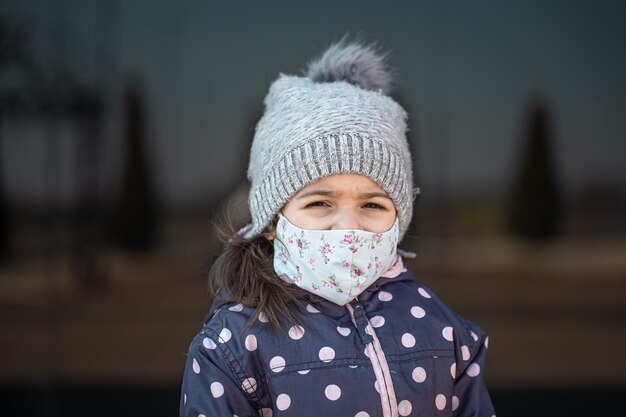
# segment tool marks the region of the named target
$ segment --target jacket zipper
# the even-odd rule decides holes
[[[381,346],[373,327],[367,318],[361,304],[355,299],[346,305],[352,320],[365,347],[365,354],[371,361],[378,386],[378,390],[381,398],[381,404],[384,417],[398,417],[398,408],[394,389],[388,364]]]

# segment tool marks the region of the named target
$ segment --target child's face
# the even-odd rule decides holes
[[[365,176],[357,174],[338,174],[322,178],[304,187],[287,202],[281,211],[284,216],[293,224],[303,229],[316,230],[349,229],[356,229],[374,232],[384,232],[390,229],[396,218],[396,210],[392,201],[387,194],[376,182]]]

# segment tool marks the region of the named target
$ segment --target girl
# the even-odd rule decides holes
[[[341,41],[331,46],[319,59],[310,63],[306,77],[280,75],[265,98],[265,111],[255,130],[249,165],[251,223],[227,241],[208,273],[212,307],[203,327],[191,343],[183,377],[180,416],[299,416],[488,416],[493,416],[493,408],[482,377],[488,338],[479,327],[450,310],[431,290],[420,284],[405,266],[397,246],[411,221],[413,197],[411,158],[406,138],[406,111],[387,95],[391,81],[382,57],[373,47]]]

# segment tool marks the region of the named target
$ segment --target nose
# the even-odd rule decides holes
[[[357,214],[349,210],[345,210],[338,213],[335,219],[331,228],[332,230],[341,229],[361,229],[361,225]]]

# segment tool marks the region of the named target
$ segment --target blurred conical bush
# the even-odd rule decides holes
[[[157,224],[157,204],[152,180],[146,153],[145,122],[145,111],[142,91],[137,83],[128,83],[124,95],[125,128],[124,149],[121,182],[117,196],[114,200],[108,232],[111,241],[122,248],[136,250],[145,250],[151,248],[155,243]]]
[[[527,125],[523,138],[523,151],[518,165],[509,199],[508,227],[513,234],[522,238],[534,240],[545,240],[555,237],[558,233],[562,215],[561,198],[552,146],[552,130],[549,110],[545,103],[539,100],[535,100],[531,103]]]

